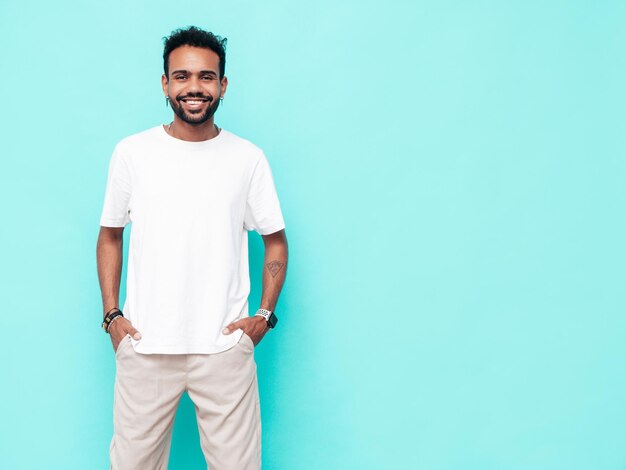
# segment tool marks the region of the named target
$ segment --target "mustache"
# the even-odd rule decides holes
[[[177,102],[186,99],[200,99],[205,100],[209,102],[213,102],[213,97],[209,95],[205,95],[201,93],[189,93],[185,95],[178,95],[176,98]]]

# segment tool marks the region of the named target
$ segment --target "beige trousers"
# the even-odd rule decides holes
[[[209,470],[259,470],[261,466],[261,424],[253,341],[244,333],[239,342],[229,350],[214,354],[141,354],[134,351],[129,334],[120,343],[116,352],[116,374],[114,392],[114,432],[110,447],[111,470],[167,470],[174,419],[181,396],[186,390],[195,407],[201,447]]]

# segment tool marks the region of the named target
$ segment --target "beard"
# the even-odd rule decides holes
[[[174,100],[170,99],[170,105],[177,116],[183,121],[192,125],[199,125],[204,123],[211,119],[219,107],[220,101],[219,99],[213,100],[213,97],[201,95],[187,95],[177,96]],[[195,98],[206,99],[209,101],[209,105],[205,111],[191,114],[184,109],[181,103],[181,99],[187,99],[190,98]]]

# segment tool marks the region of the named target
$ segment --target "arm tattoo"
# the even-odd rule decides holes
[[[266,266],[273,278],[278,274],[285,264],[275,260],[268,263],[267,262]]]

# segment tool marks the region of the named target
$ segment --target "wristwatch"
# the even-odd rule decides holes
[[[273,328],[277,325],[278,320],[277,316],[271,311],[265,309],[259,308],[255,314],[255,316],[262,316],[266,321],[269,327],[269,328]]]

